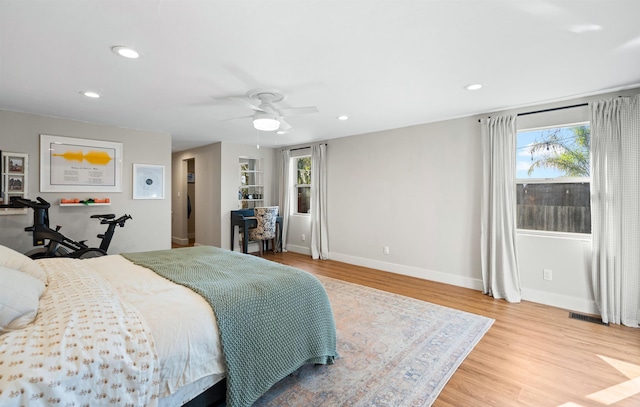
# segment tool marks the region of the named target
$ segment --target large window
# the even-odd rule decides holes
[[[577,233],[591,234],[590,192],[590,128],[588,123],[578,125],[522,131],[518,132],[516,155],[517,199],[517,228],[521,229],[552,232]]]
[[[311,167],[311,156],[308,156],[295,157],[295,167],[297,171],[296,176],[295,193],[296,191],[295,212],[299,214],[306,214],[310,212]]]

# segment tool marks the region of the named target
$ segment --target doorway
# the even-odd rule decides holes
[[[197,215],[196,206],[196,188],[195,158],[184,160],[186,163],[187,174],[186,178],[187,184],[186,198],[187,218],[187,234],[190,247],[194,244],[196,235],[196,213]]]

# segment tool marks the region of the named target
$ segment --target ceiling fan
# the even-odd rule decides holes
[[[284,100],[286,96],[280,90],[274,89],[255,89],[247,92],[246,97],[231,97],[230,99],[238,102],[251,109],[255,112],[253,115],[240,118],[251,118],[255,129],[265,131],[289,131],[292,127],[284,118],[290,116],[302,114],[314,113],[318,112],[318,108],[314,106],[291,108],[276,108],[273,104]]]

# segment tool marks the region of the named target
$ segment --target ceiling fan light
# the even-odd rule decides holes
[[[82,91],[84,92],[79,92],[83,95],[90,98],[100,98],[101,96],[101,95],[95,92],[91,91]]]
[[[280,125],[280,122],[275,114],[267,113],[255,113],[253,120],[253,124],[255,129],[265,131],[274,131],[278,129]]]
[[[131,48],[124,46],[116,46],[112,47],[112,52],[113,52],[117,55],[127,58],[131,59],[135,59],[139,57],[140,55],[137,51]]]

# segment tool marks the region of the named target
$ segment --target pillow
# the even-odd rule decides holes
[[[36,318],[39,303],[39,299],[45,288],[44,283],[40,280],[25,273],[12,269],[6,267],[0,266],[0,333],[24,328]]]
[[[0,245],[0,265],[11,269],[18,270],[40,280],[46,285],[48,285],[48,280],[46,272],[32,259],[7,247]]]

